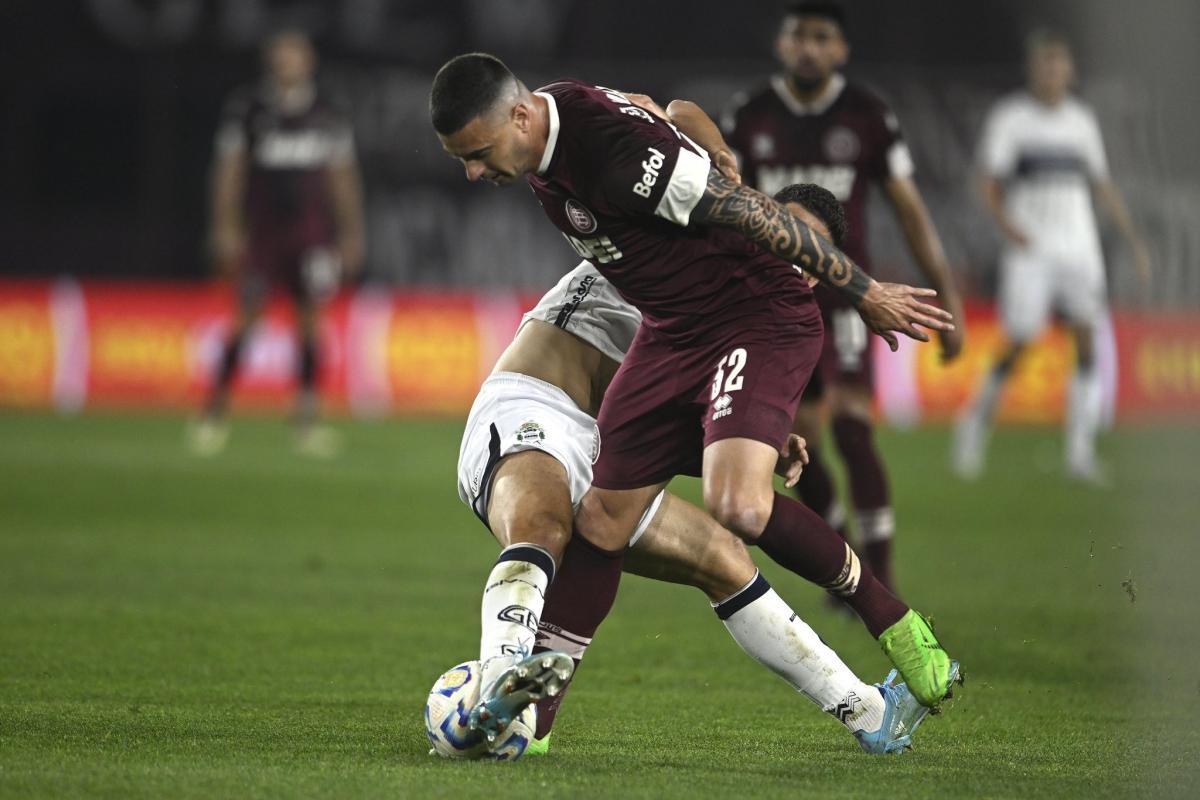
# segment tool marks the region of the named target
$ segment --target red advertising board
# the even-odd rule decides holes
[[[233,321],[234,298],[227,287],[211,284],[0,281],[0,406],[76,408],[81,406],[185,409],[198,407]],[[415,413],[465,414],[480,382],[517,329],[522,311],[537,298],[513,292],[475,293],[363,290],[336,298],[325,310],[320,331],[323,388],[327,405],[360,414]],[[1099,335],[1098,362],[1110,407],[1120,420],[1200,415],[1200,314],[1120,314]],[[879,406],[887,418],[910,421],[949,419],[967,402],[1003,344],[1003,335],[990,308],[980,305],[968,308],[968,347],[953,364],[942,364],[937,347],[907,343],[894,355],[876,341]],[[283,408],[291,401],[297,353],[293,319],[285,301],[273,301],[248,337],[234,397],[238,406]],[[1060,420],[1074,359],[1073,345],[1064,331],[1053,329],[1031,347],[1016,369],[998,410],[1001,420],[1035,422]]]

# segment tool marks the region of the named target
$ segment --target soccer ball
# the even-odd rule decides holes
[[[480,662],[468,661],[450,669],[440,676],[429,692],[424,714],[427,735],[432,746],[431,752],[446,758],[512,760],[519,758],[533,739],[536,728],[536,706],[532,704],[523,711],[494,742],[489,743],[482,733],[470,729],[468,725],[470,711],[478,704],[480,692]]]

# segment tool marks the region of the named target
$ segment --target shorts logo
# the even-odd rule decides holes
[[[585,235],[594,232],[597,228],[597,222],[593,214],[584,206],[573,198],[567,200],[565,206],[565,211],[568,219],[574,228]]]
[[[533,421],[527,421],[520,426],[516,433],[516,438],[519,444],[537,445],[545,440],[545,432],[541,425]]]
[[[598,460],[601,449],[601,438],[599,428],[596,427],[593,433],[592,444],[590,452],[590,459],[593,466]]]
[[[653,186],[656,184],[665,161],[665,154],[654,147],[648,147],[649,157],[640,164],[644,171],[640,181],[633,186],[633,192],[644,198],[650,198]]]
[[[713,411],[712,420],[715,421],[733,413],[732,405],[733,399],[729,394],[721,394],[712,404]]]
[[[838,126],[829,131],[822,142],[825,153],[829,160],[836,163],[846,163],[853,162],[860,153],[860,144],[858,136],[850,129],[842,126]]]

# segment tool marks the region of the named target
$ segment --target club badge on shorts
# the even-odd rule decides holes
[[[516,438],[519,443],[529,445],[537,445],[545,440],[545,432],[541,425],[533,421],[528,421],[521,424],[516,433]]]

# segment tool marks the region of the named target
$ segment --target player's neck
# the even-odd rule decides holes
[[[534,93],[532,106],[534,110],[531,120],[531,139],[534,143],[531,154],[531,165],[528,173],[535,174],[544,157],[545,151],[549,145],[550,117],[549,102],[543,97],[538,94]]]
[[[1066,100],[1068,96],[1069,92],[1049,91],[1041,91],[1031,87],[1028,92],[1038,104],[1050,110],[1060,107]]]
[[[826,97],[835,84],[838,73],[834,72],[815,86],[802,86],[797,83],[794,76],[788,75],[786,81],[789,92],[801,103],[805,105],[814,105]]]
[[[268,83],[268,91],[273,103],[286,113],[295,113],[306,110],[312,103],[315,96],[315,85],[310,81],[284,84],[272,81]]]

